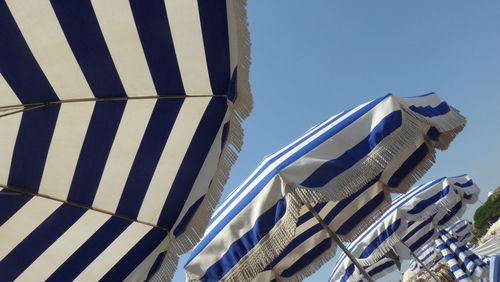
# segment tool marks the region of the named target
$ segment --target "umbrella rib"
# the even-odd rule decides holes
[[[8,193],[2,190],[2,194],[7,195],[20,196],[27,195],[36,196],[56,201],[73,206],[80,208],[84,208],[85,209],[107,214],[112,216],[132,222],[135,222],[154,227],[165,231],[170,232],[169,228],[162,227],[157,225],[142,221],[129,217],[109,212],[104,210],[81,204],[76,203],[55,198],[50,196],[32,192],[6,185],[0,184],[0,188],[8,189],[15,193]]]
[[[3,117],[35,109],[68,103],[89,102],[117,101],[139,100],[160,99],[199,98],[217,97],[228,98],[228,94],[205,94],[201,95],[164,95],[148,96],[124,97],[120,97],[98,98],[99,97],[91,98],[69,99],[56,101],[33,103],[17,105],[0,106],[0,111],[17,110],[0,115],[0,117]]]

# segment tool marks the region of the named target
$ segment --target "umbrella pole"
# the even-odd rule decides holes
[[[371,278],[371,277],[347,248],[341,241],[338,237],[329,227],[326,223],[316,211],[309,203],[304,203],[308,209],[314,216],[329,235],[332,240],[337,244],[350,259],[363,275],[368,281],[373,282],[375,281]]]
[[[438,282],[440,281],[430,269],[425,265],[411,249],[402,241],[400,242],[409,250],[411,254],[414,258],[425,270],[436,282]]]

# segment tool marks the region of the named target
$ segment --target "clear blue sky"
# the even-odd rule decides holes
[[[481,188],[480,200],[484,202],[489,191],[500,185],[500,0],[422,0],[416,1],[394,0],[311,0],[249,0],[248,12],[252,42],[251,82],[254,98],[254,111],[244,124],[245,132],[245,144],[225,190],[225,196],[245,179],[265,156],[288,144],[313,125],[338,112],[388,93],[406,97],[435,91],[468,118],[468,125],[447,151],[438,153],[437,164],[421,179],[420,183],[440,177],[468,173]],[[306,281],[326,281],[335,261],[332,260]],[[398,281],[401,275],[395,272],[379,281]],[[180,267],[173,281],[184,281],[184,272]],[[469,208],[464,218],[471,219],[478,204]],[[181,268],[186,259],[184,255],[180,261]]]

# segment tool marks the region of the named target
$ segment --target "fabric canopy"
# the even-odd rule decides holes
[[[410,250],[414,252],[419,249],[427,242],[435,238],[436,234],[436,228],[443,228],[452,224],[454,219],[461,216],[465,211],[466,203],[473,203],[468,200],[475,197],[479,193],[479,189],[466,174],[456,177],[442,178],[413,188],[406,194],[396,198],[388,211],[376,222],[353,242],[348,248],[372,278],[377,279],[382,277],[386,274],[398,269],[401,260],[410,258]],[[343,253],[334,266],[330,281],[358,281],[364,279],[360,272]]]
[[[493,237],[489,240],[473,249],[474,252],[480,255],[487,256],[491,256],[500,255],[500,234]]]
[[[318,233],[307,229],[316,224],[305,211],[303,203],[323,204],[315,207],[332,221],[334,217],[335,231],[342,233],[345,240],[353,239],[360,230],[354,223],[363,222],[365,226],[375,219],[388,204],[388,198],[384,193],[396,192],[402,193],[434,163],[435,148],[445,149],[465,124],[465,119],[435,93],[409,98],[400,98],[390,94],[336,115],[313,127],[301,137],[281,150],[267,157],[242,185],[232,192],[216,211],[202,240],[195,248],[186,266],[188,279],[229,280],[251,280],[273,263],[293,240],[301,236],[305,238]],[[372,200],[375,212],[348,218]],[[312,246],[323,241],[320,234]],[[341,226],[347,227],[341,232]]]
[[[454,253],[458,256],[460,251],[465,251],[465,245],[472,239],[474,230],[473,223],[466,220],[460,220],[445,230],[439,231],[439,236],[428,244],[416,252],[420,260],[427,268],[435,270],[442,267],[442,263],[448,263],[443,258],[444,252],[451,261],[452,258],[450,254]],[[410,263],[409,269],[404,274],[403,281],[412,281],[416,277],[428,277],[428,273],[424,271],[422,266],[414,259]],[[463,277],[460,279],[469,279],[469,276],[464,276],[467,271],[461,268],[461,266],[452,266],[460,262],[455,259],[451,265],[448,265],[455,277]],[[444,250],[446,241],[449,244],[446,248],[450,249],[453,242],[453,248],[457,249],[457,244],[460,245],[457,252],[448,250]],[[469,258],[473,260],[475,259],[475,254]],[[479,261],[480,267],[484,267],[483,263]],[[448,237],[453,239],[449,240],[448,241]]]
[[[152,267],[162,264],[156,278],[167,279],[175,270],[177,255],[191,249],[203,233],[242,143],[241,120],[247,117],[252,106],[248,80],[249,47],[244,0],[197,1],[193,0],[147,1],[130,0],[61,1],[9,0],[0,2],[0,184],[3,189],[0,195],[0,272],[3,279],[70,280],[128,279],[144,281]]]

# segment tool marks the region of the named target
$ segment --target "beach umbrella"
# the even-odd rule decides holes
[[[441,260],[445,261],[453,273],[457,281],[473,281],[487,275],[488,273],[488,266],[473,252],[464,244],[463,244],[455,237],[446,230],[441,230],[438,237],[435,241],[435,246],[442,256]],[[439,261],[438,259],[435,263],[436,265]]]
[[[406,280],[410,277],[421,276],[425,276],[425,273],[421,273],[421,265],[428,267],[426,268],[434,269],[445,262],[457,280],[465,280],[478,279],[486,274],[485,263],[472,251],[466,245],[472,238],[474,229],[472,223],[468,221],[461,220],[445,230],[439,231],[439,235],[434,242],[432,242],[426,246],[418,253],[418,257],[421,262],[419,265],[413,260],[405,274]]]
[[[252,105],[248,81],[249,47],[244,0],[196,1],[192,0],[148,1],[91,0],[61,1],[8,0],[0,2],[0,183],[0,275],[3,280],[145,280],[148,274],[164,280],[173,274],[178,254],[189,250],[203,233],[242,142],[241,120],[249,114]]]
[[[202,240],[195,248],[186,266],[188,279],[231,280],[251,280],[273,262],[301,231],[296,224],[303,213],[311,212],[331,238],[338,241],[321,217],[316,212],[313,205],[329,202],[339,202],[365,189],[375,193],[371,196],[362,196],[365,200],[381,193],[387,203],[388,198],[383,194],[393,192],[404,193],[434,162],[435,148],[445,149],[465,124],[465,119],[455,110],[435,94],[430,94],[408,98],[401,98],[390,94],[363,104],[334,116],[315,126],[294,142],[277,152],[267,157],[242,185],[232,192],[216,211]],[[357,223],[353,222],[346,230],[344,240],[352,239],[356,232],[349,234]],[[355,213],[360,206],[353,205],[345,210],[344,214]],[[358,219],[363,222],[370,222],[361,215]],[[347,219],[339,219],[336,223],[341,225]]]
[[[463,215],[466,207],[464,199],[479,193],[478,188],[466,174],[456,177],[442,178],[413,188],[407,194],[397,197],[390,208],[381,218],[349,245],[349,249],[372,278],[377,279],[382,277],[386,274],[400,268],[401,260],[411,258],[423,245],[436,237],[436,228],[443,228],[453,224],[454,219]],[[358,281],[363,279],[360,272],[343,253],[335,264],[330,281]]]

